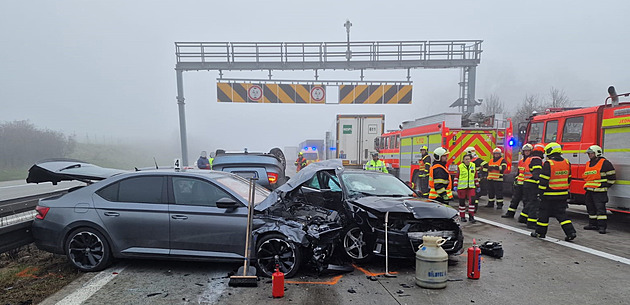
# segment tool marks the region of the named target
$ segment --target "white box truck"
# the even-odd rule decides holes
[[[344,165],[353,167],[354,166],[360,167],[367,162],[371,158],[370,154],[374,151],[374,140],[384,132],[385,114],[378,114],[376,115],[337,115],[336,124],[336,155],[338,159],[341,159]]]

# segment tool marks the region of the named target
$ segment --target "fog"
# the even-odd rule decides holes
[[[483,52],[477,71],[477,99],[497,94],[510,111],[514,111],[527,94],[547,94],[552,86],[564,90],[575,106],[603,103],[608,85],[615,85],[618,92],[630,92],[630,75],[627,62],[630,28],[619,12],[630,11],[630,1],[475,1],[463,0],[441,1],[134,1],[5,1],[0,2],[0,121],[28,120],[37,126],[76,135],[78,142],[85,139],[142,144],[153,150],[179,151],[179,127],[175,75],[175,41],[345,41],[345,19],[352,21],[351,37],[352,41],[481,39]],[[331,105],[221,104],[216,102],[216,72],[184,72],[184,84],[189,150],[189,159],[194,160],[200,150],[229,149],[267,150],[273,147],[294,146],[306,139],[322,139],[326,130],[334,130],[335,114],[383,113],[386,117],[386,129],[395,129],[402,121],[437,113],[458,111],[448,107],[459,95],[460,70],[420,70],[412,70],[413,100],[412,105]],[[406,71],[365,71],[365,80],[406,80]],[[320,71],[320,79],[359,79],[359,71]],[[274,79],[313,79],[313,72],[275,72]],[[225,78],[266,78],[266,72],[225,72]]]

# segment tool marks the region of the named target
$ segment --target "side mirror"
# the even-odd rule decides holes
[[[218,208],[229,209],[234,209],[239,207],[243,205],[231,198],[229,198],[225,197],[218,200],[217,199],[216,205]]]

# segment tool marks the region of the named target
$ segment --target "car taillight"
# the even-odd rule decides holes
[[[268,173],[267,176],[268,176],[268,180],[270,184],[275,184],[277,182],[278,178],[278,174],[276,173]]]
[[[48,207],[38,206],[36,208],[36,212],[38,213],[36,216],[37,219],[41,219],[43,220],[47,214],[50,208]]]

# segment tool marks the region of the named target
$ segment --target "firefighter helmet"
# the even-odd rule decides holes
[[[524,145],[523,145],[522,149],[523,151],[527,150],[531,151],[533,148],[534,147],[530,144],[528,143]]]
[[[586,151],[586,153],[594,153],[596,157],[601,157],[603,154],[602,148],[600,146],[596,145],[591,145]]]
[[[544,154],[545,150],[545,148],[543,144],[539,143],[534,145],[533,150],[535,152],[539,152],[543,154]]]
[[[435,160],[440,160],[440,159],[443,155],[447,155],[449,154],[448,150],[442,147],[439,147],[434,150],[434,156]]]
[[[551,142],[545,146],[545,151],[546,155],[549,155],[559,153],[560,153],[561,155],[562,151],[561,145],[555,142]]]
[[[428,150],[428,147],[425,145],[424,145],[419,149],[422,150]]]
[[[493,154],[497,153],[501,154],[502,152],[501,148],[497,147],[492,151]]]
[[[372,155],[372,157],[378,157],[379,155],[379,153],[377,152],[373,152]]]
[[[476,154],[476,151],[474,147],[470,146],[471,147],[468,147],[463,151],[467,154]]]
[[[303,155],[303,152],[299,152],[298,156],[299,155]]]

